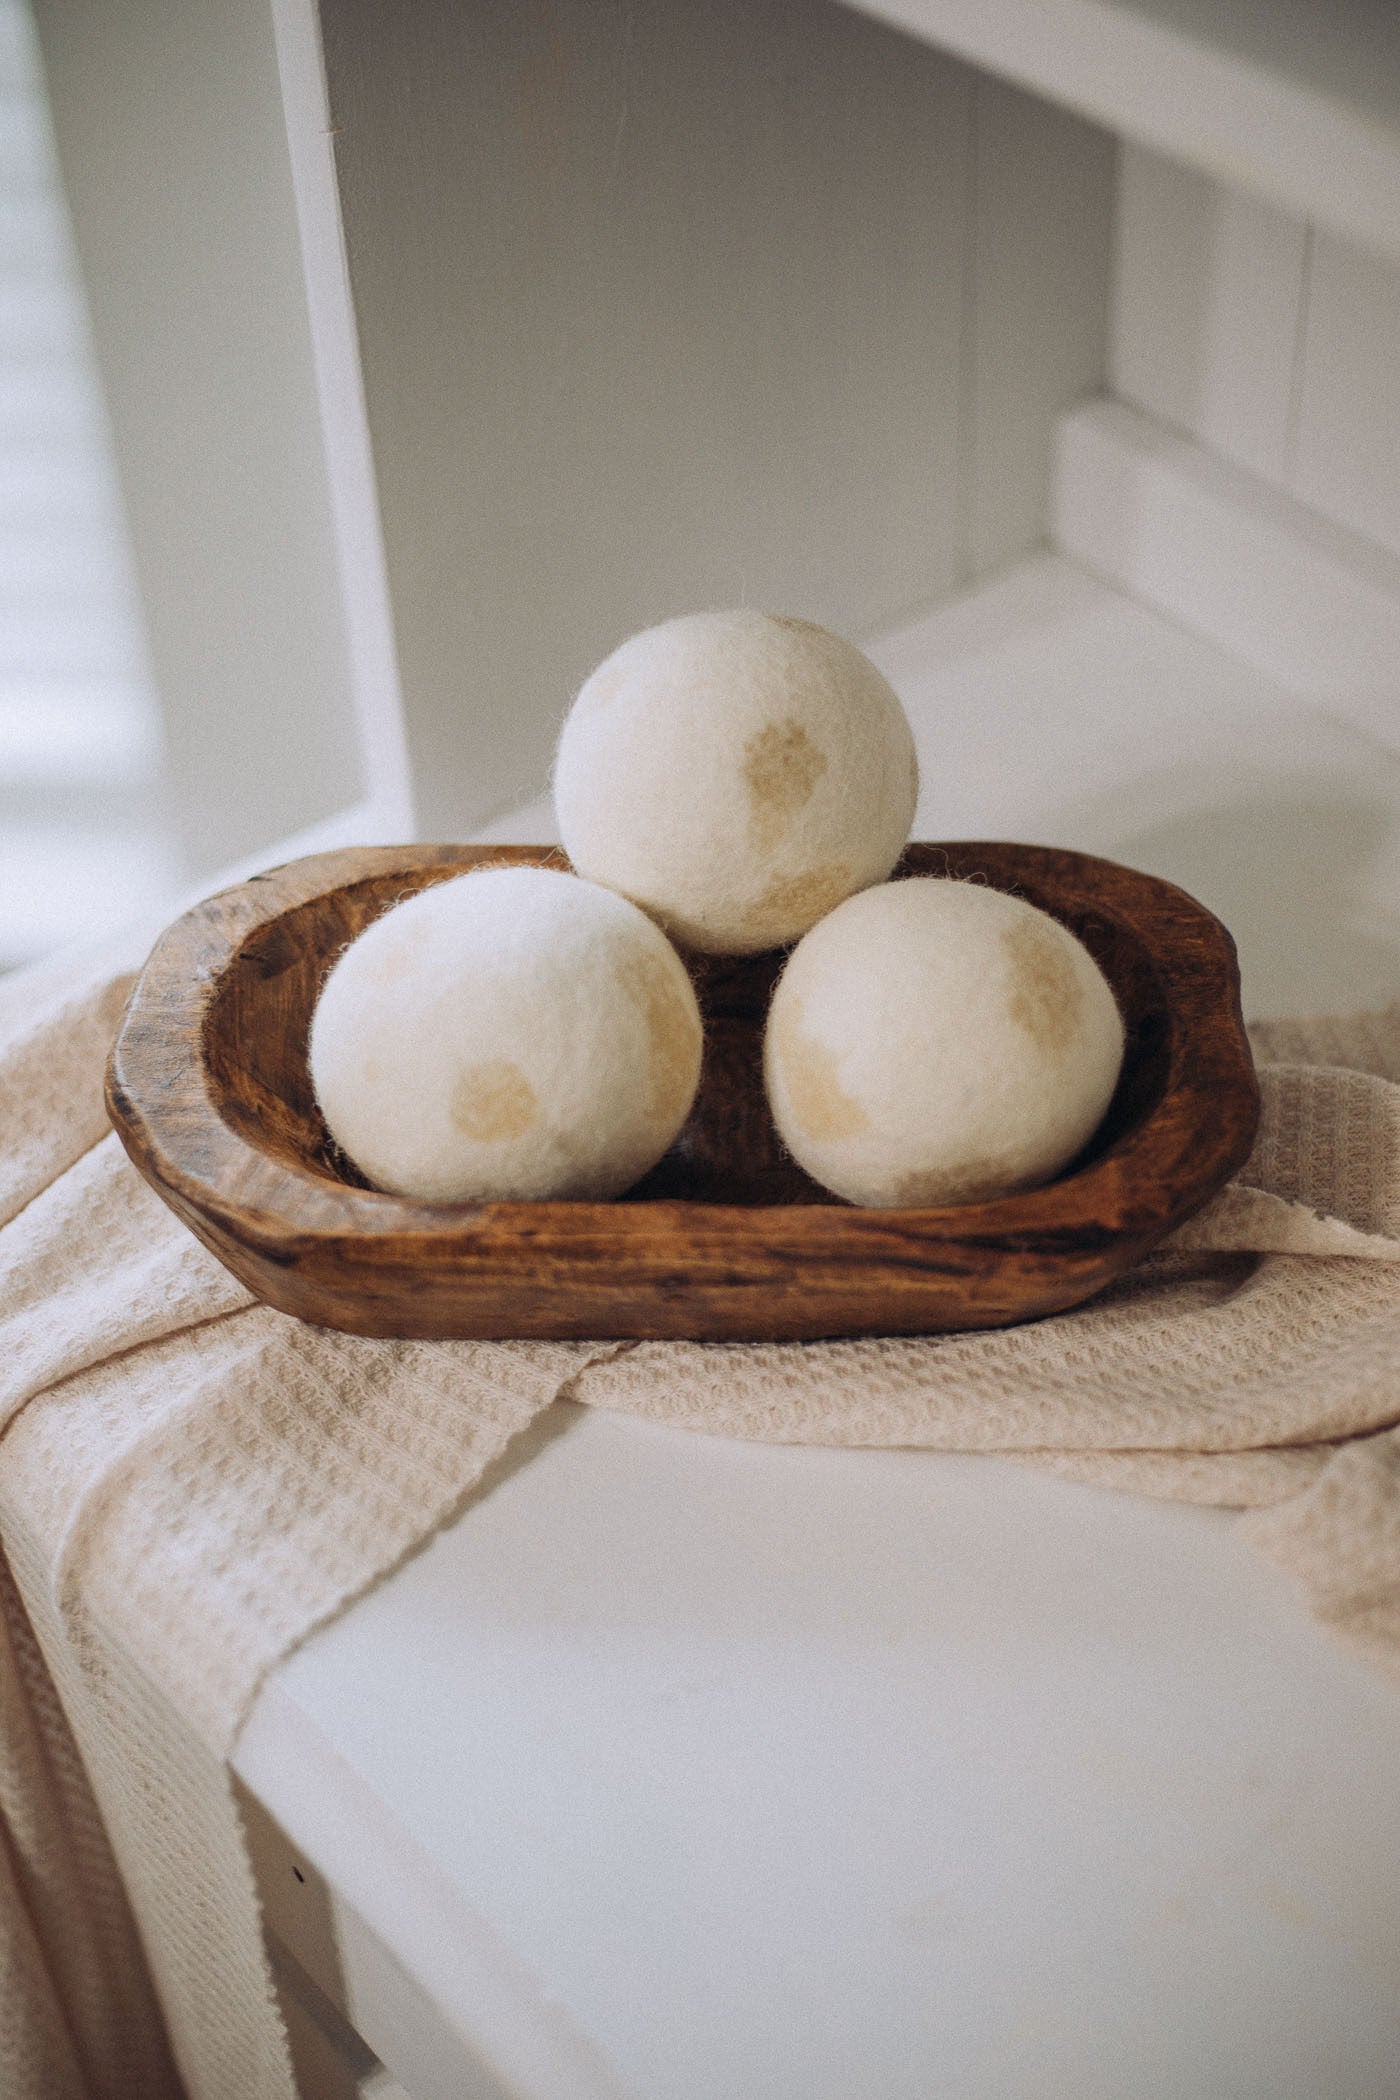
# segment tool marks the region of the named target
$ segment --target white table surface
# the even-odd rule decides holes
[[[994,1460],[745,1445],[562,1406],[513,1471],[420,1556],[284,1667],[240,1759],[244,1775],[416,1973],[428,1972],[450,1908],[416,1920],[412,1890],[427,1866],[478,1919],[614,2074],[596,2088],[670,2100],[715,2096],[1123,2096],[1393,2097],[1400,2063],[1400,1699],[1310,1625],[1284,1581],[1250,1554],[1225,1514],[1160,1505],[1054,1481]],[[467,1935],[432,1993],[469,2030],[481,1995],[481,1960]],[[278,1702],[307,1718],[293,1776],[280,1771]]]
[[[1395,2100],[1400,2083],[1400,1693],[1321,1633],[1282,1577],[1250,1553],[1231,1516],[1076,1487],[992,1459],[751,1446],[558,1405],[440,1537],[278,1670],[244,1731],[237,1767],[339,1906],[349,1969],[359,1926],[482,2072],[479,2086],[388,2024],[365,2035],[416,2100],[467,2090],[551,2100],[629,2093],[636,2100],[1061,2100]],[[1400,761],[1067,568],[1047,559],[891,643],[883,655],[916,720],[926,778],[919,836],[1020,836],[1107,851],[1187,883],[1233,925],[1253,1010],[1372,1002],[1400,993]]]

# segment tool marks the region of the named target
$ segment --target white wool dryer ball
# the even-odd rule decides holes
[[[553,790],[560,835],[578,873],[621,892],[651,914],[678,942],[711,953],[754,953],[796,938],[843,898],[887,877],[909,835],[919,784],[911,729],[896,694],[866,657],[848,642],[805,620],[746,609],[680,617],[632,636],[602,663],[583,686],[563,727],[556,758]]]
[[[773,999],[765,1035],[765,1079],[777,1129],[795,1158],[823,1186],[857,1204],[899,1207],[968,1203],[1039,1185],[1061,1170],[1090,1138],[1108,1107],[1121,1066],[1125,1032],[1111,989],[1085,947],[1053,918],[1023,900],[980,884],[930,877],[895,881],[850,898],[806,935],[786,965]]]
[[[690,1111],[699,1076],[703,1035],[695,994],[681,959],[655,925],[625,899],[568,874],[528,865],[490,867],[436,884],[386,912],[349,946],[329,974],[312,1019],[309,1065],[317,1098],[331,1134],[376,1188],[428,1201],[607,1197],[625,1190],[661,1157]]]

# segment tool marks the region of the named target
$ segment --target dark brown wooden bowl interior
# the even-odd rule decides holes
[[[1128,1032],[1123,1076],[1104,1122],[1081,1157],[1053,1184],[1028,1194],[956,1209],[858,1210],[825,1193],[785,1154],[769,1119],[761,1078],[762,1023],[783,953],[740,959],[689,958],[706,1023],[705,1062],[697,1104],[673,1148],[644,1181],[619,1202],[423,1205],[372,1191],[331,1141],[316,1107],[307,1066],[308,1027],[322,980],[342,948],[395,901],[484,861],[566,862],[553,848],[360,848],[288,865],[199,906],[162,936],[132,997],[111,1061],[107,1091],[113,1120],[135,1164],[210,1248],[266,1302],[322,1324],[379,1335],[771,1338],[992,1326],[1061,1309],[1103,1287],[1211,1194],[1248,1154],[1259,1100],[1240,1015],[1233,943],[1214,918],[1173,886],[1086,856],[1019,845],[911,846],[896,874],[940,873],[1011,889],[1060,918],[1089,946],[1115,990]]]

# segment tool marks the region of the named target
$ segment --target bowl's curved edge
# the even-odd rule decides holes
[[[274,919],[346,884],[432,867],[446,876],[484,861],[559,860],[557,849],[420,846],[343,849],[283,865],[196,906],[162,934],[133,990],[107,1066],[108,1112],[134,1165],[205,1244],[258,1296],[283,1310],[355,1332],[410,1335],[636,1335],[750,1339],[992,1326],[1064,1309],[1099,1291],[1202,1205],[1248,1156],[1258,1118],[1258,1089],[1240,1008],[1234,942],[1216,918],[1172,884],[1069,851],[963,842],[910,848],[902,871],[957,873],[995,856],[1029,894],[1046,883],[1127,922],[1162,971],[1177,1019],[1165,1092],[1144,1122],[1085,1171],[1047,1189],[958,1209],[895,1212],[794,1205],[757,1209],[673,1202],[423,1205],[334,1183],[262,1152],[225,1121],[211,1092],[202,1050],[204,1024],[220,978],[242,946]],[[446,1269],[473,1282],[476,1305],[444,1316],[433,1297]],[[520,1290],[522,1251],[533,1262],[539,1285]],[[879,1306],[870,1301],[869,1273],[879,1276]],[[568,1313],[547,1301],[564,1292]]]
[[[104,1094],[110,1119],[134,1165],[180,1213],[242,1211],[243,1204],[227,1202],[230,1179],[262,1183],[269,1201],[251,1204],[250,1225],[271,1230],[311,1177],[270,1158],[228,1125],[210,1088],[204,1056],[204,1029],[221,980],[244,947],[267,927],[288,913],[350,884],[434,866],[445,876],[478,862],[480,850],[418,845],[342,848],[284,863],[198,902],[169,925],[157,939],[128,997],[105,1067]],[[492,852],[514,860],[521,849],[505,848]]]

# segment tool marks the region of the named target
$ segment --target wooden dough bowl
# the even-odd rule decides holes
[[[344,945],[393,902],[483,862],[568,866],[555,848],[418,846],[345,850],[293,862],[200,904],[163,934],[132,994],[110,1061],[106,1093],[113,1122],[136,1166],[202,1242],[265,1303],[320,1325],[372,1336],[786,1339],[992,1327],[1055,1313],[1104,1288],[1203,1203],[1247,1157],[1256,1127],[1259,1095],[1240,1014],[1234,943],[1216,918],[1172,885],[1086,855],[1011,844],[911,845],[896,872],[973,878],[1019,894],[1058,917],[1086,943],[1114,987],[1128,1030],[1123,1076],[1101,1129],[1066,1174],[1041,1190],[968,1206],[894,1211],[854,1208],[823,1192],[786,1156],[767,1116],[760,1069],[762,1021],[783,954],[691,962],[708,1034],[701,1090],[692,1116],[666,1158],[621,1200],[428,1205],[372,1191],[332,1143],[317,1111],[306,1065],[309,1024],[321,982]]]

